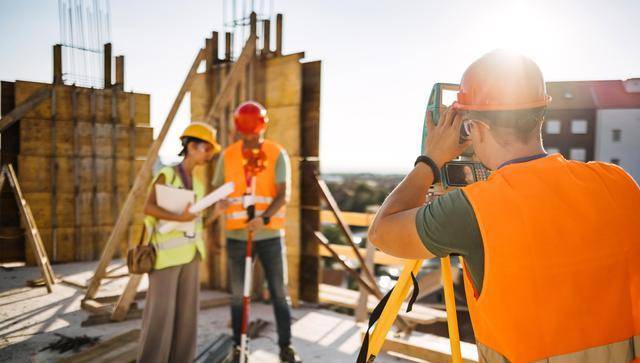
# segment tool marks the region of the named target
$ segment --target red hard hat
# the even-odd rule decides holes
[[[495,50],[481,57],[468,67],[463,76],[460,85],[460,89],[457,96],[457,108],[464,110],[485,111],[514,110],[542,107],[547,105],[551,99],[547,94],[542,74],[537,65],[530,59],[524,56],[500,50]]]
[[[260,104],[254,101],[248,101],[239,105],[234,112],[234,119],[236,130],[244,134],[257,134],[264,130],[269,120],[267,114],[267,110]]]

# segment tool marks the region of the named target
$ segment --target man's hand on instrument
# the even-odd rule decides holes
[[[252,232],[253,232],[263,227],[264,225],[264,223],[262,217],[256,217],[248,222],[247,227],[248,230]]]
[[[425,155],[433,159],[440,168],[447,162],[457,157],[470,145],[470,140],[460,144],[460,131],[462,123],[462,113],[454,108],[450,107],[444,110],[440,118],[440,122],[436,126],[431,122],[427,122],[428,132],[427,134]]]

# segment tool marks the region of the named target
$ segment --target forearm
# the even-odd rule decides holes
[[[147,215],[154,217],[158,219],[173,221],[181,221],[180,215],[172,213],[154,204],[148,204],[145,206],[144,213]]]
[[[276,214],[281,208],[285,206],[287,202],[285,193],[279,193],[274,199],[272,202],[264,212],[264,213],[261,215],[270,217]]]
[[[418,209],[425,203],[428,190],[433,181],[433,176],[430,168],[426,165],[419,163],[394,190],[386,199],[376,215],[369,229],[368,239],[381,250],[393,256],[410,259],[421,258],[430,258],[434,256],[423,246],[417,233],[415,221]]]

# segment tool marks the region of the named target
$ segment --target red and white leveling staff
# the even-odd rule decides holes
[[[243,198],[243,206],[247,212],[248,222],[256,217],[255,208],[256,175],[264,169],[265,154],[259,149],[254,149],[243,152],[244,156],[244,169],[247,189]],[[240,362],[245,363],[248,359],[248,340],[247,333],[249,321],[250,295],[251,294],[253,265],[252,260],[253,231],[248,230],[245,260],[242,318],[241,333]]]

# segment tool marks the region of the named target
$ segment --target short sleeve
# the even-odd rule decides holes
[[[482,238],[476,217],[472,207],[462,190],[458,189],[439,197],[432,202],[420,208],[417,213],[416,220],[416,228],[422,242],[429,251],[440,258],[449,255],[456,255],[464,257],[478,291],[481,290],[484,268],[484,254]]]

